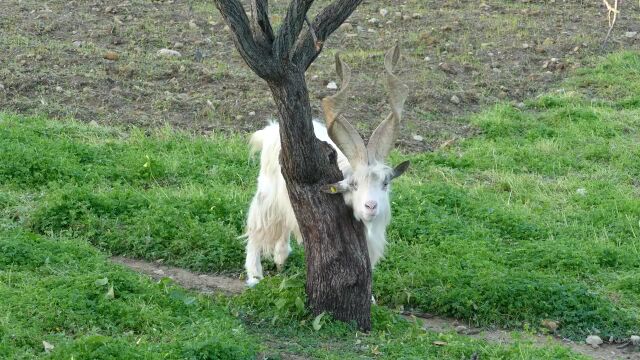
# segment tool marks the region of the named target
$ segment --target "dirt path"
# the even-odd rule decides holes
[[[208,294],[219,292],[232,295],[242,293],[246,288],[244,282],[238,279],[224,276],[194,273],[184,269],[145,261],[119,257],[112,257],[111,261],[125,266],[156,279],[168,277],[185,288]],[[464,335],[498,344],[509,344],[513,342],[512,332],[503,330],[483,329],[466,326],[463,322],[454,319],[441,317],[426,313],[413,313],[405,312],[402,317],[413,322],[416,318],[421,321],[425,330],[436,332],[457,332]],[[632,346],[623,346],[619,344],[604,344],[597,348],[593,348],[588,345],[554,337],[541,335],[523,335],[525,338],[540,347],[552,345],[558,345],[568,347],[573,351],[590,357],[597,360],[610,360],[615,359],[640,360],[640,352],[634,350]]]
[[[112,257],[111,261],[115,263],[123,265],[141,273],[148,275],[157,280],[166,277],[170,278],[183,287],[189,289],[208,294],[219,292],[232,295],[241,293],[245,289],[245,285],[243,281],[229,277],[194,273],[181,268],[173,267],[145,261],[132,259],[121,257]]]
[[[416,318],[422,320],[424,330],[436,332],[455,332],[475,338],[493,343],[502,344],[509,344],[513,342],[512,332],[498,329],[494,330],[476,328],[467,326],[461,321],[454,319],[441,317],[426,313],[416,313],[412,314],[406,313],[402,315],[407,320],[412,321]],[[634,351],[631,346],[626,346],[622,347],[622,344],[604,344],[595,349],[588,345],[561,338],[543,335],[533,335],[521,334],[523,339],[531,341],[534,345],[542,347],[552,345],[558,345],[568,347],[573,351],[590,357],[597,360],[627,359],[634,360],[640,360],[640,352]]]

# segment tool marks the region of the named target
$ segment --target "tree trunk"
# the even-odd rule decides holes
[[[355,322],[360,329],[369,330],[371,326],[370,315],[371,293],[371,271],[363,225],[353,217],[352,211],[345,204],[341,195],[331,195],[320,192],[320,186],[341,180],[343,176],[337,165],[335,150],[326,143],[318,140],[313,133],[310,104],[303,70],[290,63],[281,79],[268,82],[280,114],[280,137],[282,145],[280,160],[291,203],[303,236],[307,268],[306,290],[308,305],[314,315],[326,312],[338,320]]]

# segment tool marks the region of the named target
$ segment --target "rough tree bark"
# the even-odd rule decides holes
[[[238,0],[213,0],[230,29],[233,40],[240,54],[250,68],[268,84],[280,113],[281,164],[290,199],[303,236],[307,266],[307,304],[314,314],[325,312],[340,320],[356,323],[360,329],[370,330],[371,272],[363,226],[360,222],[356,221],[340,196],[321,194],[320,186],[342,180],[342,175],[336,163],[336,152],[327,144],[318,140],[314,135],[309,98],[304,73],[320,52],[326,38],[346,20],[362,0],[336,0],[318,13],[310,27],[305,28],[305,18],[314,0],[291,0],[282,24],[275,35],[269,20],[267,0],[250,0],[251,21]]]

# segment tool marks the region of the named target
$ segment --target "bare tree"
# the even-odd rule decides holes
[[[337,319],[349,322],[353,321],[363,330],[370,330],[371,271],[362,223],[356,221],[340,196],[334,196],[321,192],[321,186],[342,180],[342,174],[337,165],[335,150],[325,142],[320,142],[314,135],[309,98],[304,73],[319,54],[325,41],[351,14],[362,0],[336,0],[320,11],[313,21],[308,21],[307,14],[314,0],[291,0],[283,21],[276,34],[269,21],[268,0],[250,0],[250,19],[239,0],[214,0],[217,7],[229,27],[235,46],[246,63],[258,76],[267,82],[279,111],[280,119],[281,156],[280,160],[290,199],[303,236],[307,267],[307,278],[306,289],[308,305],[314,315],[326,311]]]

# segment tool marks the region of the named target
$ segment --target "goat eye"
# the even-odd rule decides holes
[[[383,184],[383,189],[387,189],[388,185],[389,185],[389,181],[385,181]]]

